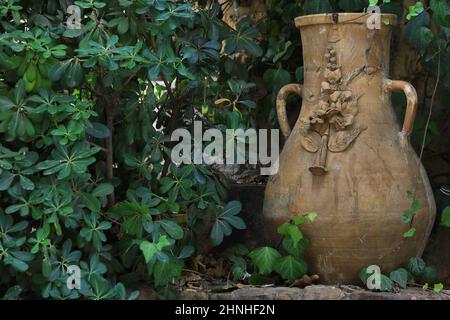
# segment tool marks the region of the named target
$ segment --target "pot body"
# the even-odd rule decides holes
[[[372,265],[378,265],[384,274],[405,265],[410,258],[422,254],[434,223],[435,215],[435,203],[427,176],[408,140],[415,114],[416,100],[414,88],[405,82],[388,80],[391,28],[397,18],[392,15],[382,15],[383,20],[390,19],[390,25],[381,24],[381,29],[368,29],[366,22],[368,17],[356,14],[322,15],[298,17],[295,24],[300,28],[303,46],[304,76],[304,85],[293,90],[302,95],[302,103],[300,115],[291,133],[285,122],[285,113],[279,110],[280,125],[288,138],[279,159],[279,172],[270,178],[266,188],[263,213],[266,224],[265,231],[268,240],[274,244],[278,243],[277,226],[296,215],[303,214],[313,211],[318,213],[316,220],[301,226],[303,233],[311,242],[304,256],[309,266],[309,272],[318,274],[323,283],[359,283],[358,273],[362,268]],[[408,99],[408,108],[403,131],[399,126],[390,101],[390,91],[394,89],[403,89]],[[402,224],[402,216],[412,205],[413,200],[410,193],[414,193],[420,205],[410,224]],[[412,227],[416,229],[414,236],[405,239],[402,235]],[[280,92],[278,104],[287,96]]]

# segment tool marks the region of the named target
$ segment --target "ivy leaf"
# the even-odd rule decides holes
[[[414,228],[411,228],[403,234],[404,239],[405,238],[409,238],[413,237],[416,231],[416,228],[412,227]]]
[[[436,283],[438,284],[434,284],[433,290],[437,293],[440,293],[444,287],[442,283]]]
[[[287,222],[284,222],[279,228],[278,226],[277,232],[282,235],[287,236],[289,236],[293,243],[293,246],[296,247],[301,239],[303,239],[303,235],[298,226]]]
[[[421,275],[421,278],[426,282],[434,282],[437,277],[437,270],[435,266],[426,266]]]
[[[425,269],[426,265],[422,258],[418,257],[414,257],[410,259],[408,263],[408,268],[412,273],[412,274],[416,276],[420,276],[423,272]]]
[[[164,235],[160,237],[159,242],[155,244],[145,240],[141,242],[140,247],[141,251],[143,252],[146,263],[149,263],[153,257],[158,252],[162,251],[165,247],[170,246],[170,243],[165,235]]]
[[[307,264],[303,260],[293,256],[288,256],[281,258],[275,263],[274,268],[275,271],[280,274],[282,278],[291,282],[295,281],[295,280],[300,278],[306,273],[308,269]]]
[[[400,269],[395,270],[390,273],[389,277],[392,281],[396,283],[402,288],[406,288],[408,279],[408,272],[407,270],[403,268],[398,268]]]
[[[440,225],[446,227],[450,227],[450,206],[447,206],[443,211],[442,213]]]
[[[318,215],[316,212],[311,212],[307,214],[307,218],[312,222],[315,220]]]
[[[265,247],[257,248],[249,253],[249,256],[257,269],[259,274],[264,275],[270,274],[273,270],[276,262],[282,255],[275,249],[271,247]]]
[[[382,274],[380,275],[381,279],[380,291],[385,292],[393,292],[394,290],[394,284],[392,280],[388,277]]]
[[[155,284],[156,287],[160,287],[165,286],[171,282],[178,279],[181,275],[181,272],[183,267],[180,262],[174,260],[165,262],[161,261],[156,262],[153,273]]]
[[[431,0],[430,5],[430,7],[433,12],[433,19],[435,22],[443,27],[450,28],[450,5],[447,0]]]
[[[413,47],[417,49],[423,55],[433,40],[434,38],[434,34],[428,27],[422,26],[418,28],[417,28],[412,35],[411,39],[411,43]]]
[[[299,258],[303,257],[304,253],[304,252],[309,244],[309,240],[305,238],[301,239],[297,244],[295,247],[292,239],[288,237],[284,237],[282,243],[282,245],[283,249],[291,255],[295,256],[295,257]]]

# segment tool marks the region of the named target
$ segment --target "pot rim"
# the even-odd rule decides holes
[[[294,19],[296,27],[301,27],[310,25],[323,24],[335,24],[333,19],[333,15],[338,14],[338,24],[366,24],[367,20],[373,13],[357,13],[341,12],[339,13],[327,13],[299,16]],[[386,27],[395,25],[397,22],[397,15],[393,14],[387,14],[381,13],[381,21],[385,19],[389,19],[389,23],[390,24],[386,25],[382,22],[382,26]]]

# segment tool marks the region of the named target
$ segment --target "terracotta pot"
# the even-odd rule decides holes
[[[368,29],[366,22],[369,15],[352,13],[305,15],[294,20],[300,29],[303,46],[304,84],[289,84],[280,90],[277,101],[277,110],[281,129],[287,140],[280,157],[280,171],[270,178],[265,192],[264,213],[266,224],[266,234],[273,243],[279,243],[276,228],[280,223],[297,215],[313,211],[319,214],[314,222],[302,226],[305,236],[311,240],[305,257],[310,267],[310,272],[319,274],[323,283],[358,283],[358,272],[364,267],[376,264],[386,273],[405,264],[411,256],[421,256],[431,231],[435,217],[435,204],[427,175],[409,142],[417,108],[417,95],[415,90],[408,82],[388,80],[391,30],[396,21],[396,15],[382,15],[381,29]],[[303,98],[300,115],[291,133],[285,111],[286,97],[292,93],[299,94]],[[403,91],[407,98],[407,107],[402,129],[400,129],[390,101],[390,93],[395,90]],[[407,194],[414,191],[421,204],[411,224],[416,230],[413,237],[405,239],[402,235],[411,228],[402,222],[402,216],[412,205],[412,198]]]

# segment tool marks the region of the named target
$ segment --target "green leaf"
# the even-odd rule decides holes
[[[426,265],[422,258],[418,257],[414,257],[410,259],[408,263],[408,268],[414,276],[419,276],[424,272]]]
[[[436,280],[437,276],[437,270],[435,266],[426,266],[421,275],[422,280],[426,282],[433,282]]]
[[[99,139],[104,139],[110,136],[110,131],[108,127],[101,123],[97,122],[93,122],[92,125],[92,127],[88,127],[86,130],[87,133],[93,137]]]
[[[83,192],[80,195],[80,199],[83,204],[90,210],[95,213],[96,213],[100,212],[101,206],[99,201],[96,197],[91,194]]]
[[[403,268],[398,268],[400,269],[395,270],[390,273],[389,277],[392,281],[396,283],[402,288],[406,288],[407,286],[408,276],[408,272],[407,270]]]
[[[156,222],[160,224],[162,228],[166,231],[168,235],[174,239],[179,240],[183,238],[184,233],[182,228],[175,222],[170,220],[164,219]]]
[[[82,33],[82,29],[66,29],[63,34],[63,37],[71,38],[75,38],[80,36]]]
[[[20,177],[20,184],[23,189],[28,190],[33,190],[35,187],[34,183],[28,178],[22,175]]]
[[[297,226],[302,224],[306,222],[306,220],[305,216],[301,215],[298,215],[293,218],[293,221],[296,226],[297,224]]]
[[[156,244],[152,243],[148,241],[142,241],[140,245],[140,250],[143,252],[146,263],[149,263],[158,250]]]
[[[414,228],[411,228],[403,234],[404,239],[405,238],[408,238],[413,237],[416,231],[416,228],[412,227]]]
[[[447,206],[443,211],[441,216],[441,220],[440,222],[441,226],[448,227],[450,227],[450,206]]]
[[[12,183],[14,179],[15,176],[9,172],[8,171],[4,171],[0,176],[0,191],[4,191],[8,189]]]
[[[114,188],[112,184],[108,183],[101,183],[92,191],[92,195],[95,197],[101,197],[106,196],[114,192]]]
[[[438,284],[434,284],[433,290],[437,293],[440,293],[444,287],[442,283],[436,283]]]
[[[309,244],[309,240],[308,240],[304,238],[299,241],[295,247],[292,238],[285,237],[282,241],[282,246],[284,250],[291,255],[292,255],[299,258],[303,257],[304,253],[306,249]]]
[[[257,269],[259,274],[264,275],[270,274],[272,272],[276,262],[282,255],[275,249],[271,247],[261,247],[249,252],[249,256]]]
[[[264,72],[263,77],[264,82],[266,83],[273,93],[277,94],[280,89],[285,85],[290,83],[291,81],[291,76],[290,74],[287,70],[280,68],[276,69],[268,69]]]
[[[15,300],[19,299],[19,295],[22,293],[22,289],[19,285],[15,285],[17,286],[10,287],[1,299],[2,300]]]
[[[294,247],[296,247],[300,240],[303,239],[303,235],[298,226],[287,222],[284,223],[278,227],[277,232],[282,235],[287,236],[289,236],[291,240],[292,239]]]
[[[225,221],[235,228],[239,230],[244,230],[246,227],[246,225],[243,219],[239,217],[233,216],[224,216],[223,215],[222,220]]]
[[[242,205],[241,202],[237,201],[229,201],[225,206],[223,212],[223,216],[234,216],[238,214],[239,214],[242,209]]]
[[[430,3],[430,7],[433,12],[433,20],[439,25],[443,27],[450,28],[450,5],[447,0],[431,0]]]
[[[380,275],[381,279],[381,286],[380,291],[385,292],[393,292],[394,290],[394,284],[392,280],[386,276],[382,274]]]
[[[155,284],[156,287],[160,287],[165,286],[171,282],[178,279],[181,275],[181,272],[183,267],[179,262],[175,260],[165,262],[161,261],[156,262],[153,273]]]
[[[417,28],[412,35],[411,39],[411,43],[414,48],[418,49],[421,54],[423,55],[426,51],[426,50],[434,39],[434,35],[432,31],[427,27],[422,26],[418,28]]]
[[[295,281],[295,280],[300,278],[306,273],[308,269],[307,264],[303,260],[293,256],[288,256],[281,258],[275,263],[274,268],[275,271],[280,274],[282,278],[291,282]]]
[[[315,220],[318,215],[316,212],[311,212],[307,214],[307,218],[312,222]]]

